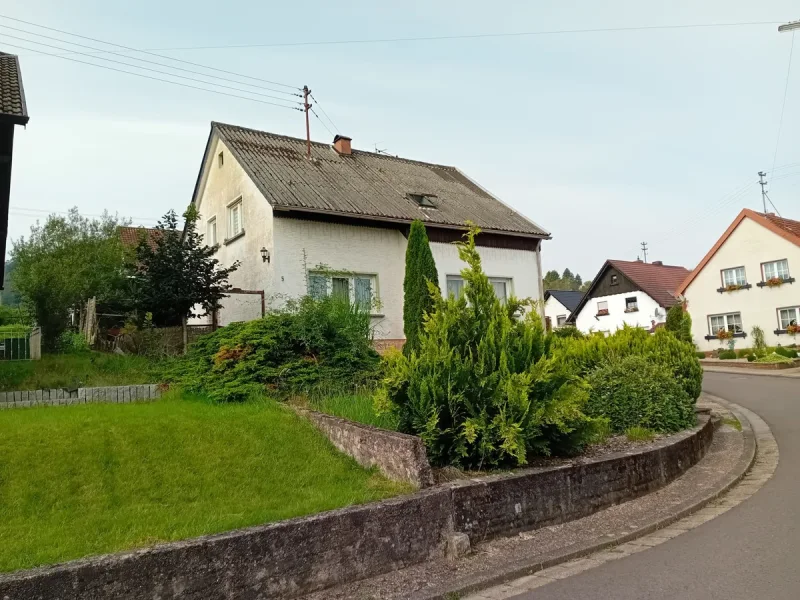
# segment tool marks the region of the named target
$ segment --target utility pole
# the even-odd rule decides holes
[[[641,247],[644,258],[644,261],[646,264],[647,260],[647,253],[648,251],[647,242],[641,242]]]
[[[794,31],[800,29],[800,20],[795,21],[791,22],[778,26],[778,32],[783,32]]]
[[[762,171],[759,171],[758,174],[760,178],[759,184],[761,185],[761,189],[763,208],[764,213],[767,213],[767,197],[765,185],[766,186],[768,182],[764,178],[766,175],[766,173]]]
[[[308,99],[311,91],[306,84],[303,88],[304,108],[306,125],[307,143],[307,158],[311,159],[311,147],[310,130],[309,111],[312,105],[309,103]]]

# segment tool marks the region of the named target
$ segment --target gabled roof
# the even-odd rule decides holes
[[[10,122],[16,124],[25,125],[29,120],[18,57],[14,55],[0,52],[0,122]]]
[[[551,296],[555,297],[564,307],[571,312],[573,312],[580,302],[584,294],[585,293],[579,291],[559,290],[545,290],[544,297],[545,301]]]
[[[383,154],[352,150],[352,154],[342,155],[336,152],[330,144],[311,142],[311,160],[306,159],[306,140],[214,122],[203,164],[207,165],[213,137],[216,133],[275,210],[298,211],[406,224],[418,218],[427,224],[448,228],[462,228],[466,221],[472,221],[485,231],[526,237],[549,238],[549,233],[489,193],[454,167],[403,159]],[[412,198],[413,194],[426,196],[436,208],[422,206]],[[204,166],[199,176],[193,201],[197,200]]]
[[[769,230],[790,242],[800,246],[800,221],[787,219],[768,213],[762,213],[747,209],[743,209],[697,266],[681,284],[676,293],[683,294],[691,283],[745,218],[749,218]]]
[[[579,312],[592,296],[595,288],[603,278],[606,270],[612,267],[628,279],[642,291],[647,294],[662,307],[668,308],[678,303],[677,297],[677,290],[682,281],[691,273],[684,267],[637,261],[607,260],[603,265],[579,304],[573,312],[568,320],[574,322]]]
[[[139,245],[140,236],[144,235],[149,244],[153,246],[157,237],[161,235],[161,230],[153,228],[136,227],[128,226],[121,226],[119,229],[120,238],[124,247],[135,247]]]

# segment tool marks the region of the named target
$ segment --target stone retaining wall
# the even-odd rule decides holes
[[[42,406],[67,405],[93,403],[126,403],[159,398],[161,394],[161,390],[157,384],[124,386],[65,389],[63,388],[55,389],[0,392],[0,409]]]
[[[446,484],[394,499],[222,534],[157,546],[150,549],[84,560],[0,576],[0,597],[4,600],[38,600],[45,598],[80,600],[132,600],[142,598],[180,598],[186,600],[291,598],[336,585],[377,575],[443,555],[459,531],[478,539],[550,525],[581,517],[656,489],[683,473],[703,456],[714,434],[710,417],[701,414],[698,427],[642,449],[552,469],[531,469],[512,474]]]
[[[736,368],[746,370],[779,370],[800,367],[800,359],[795,359],[790,361],[774,363],[759,363],[746,361],[734,360],[704,359],[700,361],[701,365],[706,365]]]
[[[428,461],[424,444],[420,438],[365,425],[314,411],[298,410],[305,416],[321,431],[327,436],[337,449],[354,458],[360,465],[368,467],[377,466],[388,478],[408,482],[420,488],[431,487],[434,483],[434,478]]]

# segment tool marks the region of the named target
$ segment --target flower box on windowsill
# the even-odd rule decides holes
[[[609,314],[609,310],[607,309],[603,309],[605,310],[598,310],[596,316],[608,316]]]
[[[784,284],[789,283],[794,283],[796,278],[791,277],[783,279],[778,283],[776,280],[774,283],[770,283],[779,278],[774,278],[767,281],[762,281],[757,283],[756,285],[761,288],[766,287],[779,287]]]
[[[774,334],[779,335],[783,334],[787,334],[793,336],[800,334],[800,328],[795,325],[791,325],[786,329],[778,329],[774,330]]]
[[[739,338],[739,339],[748,337],[746,336],[748,335],[744,332],[739,332],[741,333],[735,333],[730,337],[735,338]],[[716,335],[707,335],[706,337],[705,335],[705,340],[719,340],[723,342],[727,340],[720,340],[720,338]],[[726,338],[729,339],[731,338]]]
[[[639,311],[638,307],[633,307],[635,308],[626,308],[624,312],[626,313],[630,313],[637,312]]]
[[[740,290],[751,289],[753,284],[749,284],[737,285],[731,285],[723,287],[718,288],[717,291],[720,294],[728,292],[732,292]]]

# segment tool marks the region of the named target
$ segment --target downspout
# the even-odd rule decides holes
[[[541,253],[541,244],[542,240],[540,239],[537,244],[536,251],[537,272],[538,288],[538,297],[540,316],[544,330],[546,331],[546,321],[544,307],[544,296],[542,272]]]

